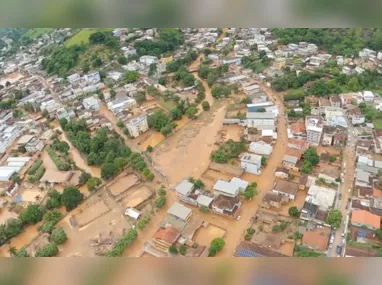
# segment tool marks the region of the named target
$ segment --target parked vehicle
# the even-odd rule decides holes
[[[342,244],[338,244],[336,248],[336,253],[339,255],[341,255],[342,249],[343,244],[342,246]]]

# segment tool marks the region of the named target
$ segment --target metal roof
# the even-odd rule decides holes
[[[186,220],[191,213],[192,211],[188,208],[177,202],[174,202],[171,206],[167,211],[167,213],[178,218],[183,219],[181,220]]]
[[[186,180],[181,181],[175,188],[176,191],[181,194],[185,196],[187,196],[191,193],[194,188],[194,184],[185,179]]]

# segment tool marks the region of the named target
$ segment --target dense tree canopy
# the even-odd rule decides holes
[[[339,228],[341,224],[342,219],[342,215],[341,211],[337,210],[331,210],[328,215],[326,219],[327,224],[334,228]]]
[[[77,207],[77,205],[81,202],[83,198],[83,194],[76,188],[72,186],[66,186],[61,196],[61,202],[65,207],[67,211],[69,211]]]

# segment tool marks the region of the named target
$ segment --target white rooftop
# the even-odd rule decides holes
[[[333,206],[336,194],[336,191],[329,188],[317,186],[318,185],[312,185],[309,189],[305,201],[310,202],[316,205],[321,209],[326,211],[327,210],[331,207]]]

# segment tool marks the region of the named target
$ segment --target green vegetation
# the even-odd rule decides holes
[[[208,111],[210,109],[210,105],[209,102],[205,101],[202,102],[202,107],[204,111]]]
[[[382,119],[375,119],[377,120],[373,120],[373,122],[372,122],[376,130],[377,129],[382,129]]]
[[[46,203],[46,208],[48,209],[52,209],[58,207],[62,205],[61,200],[61,195],[57,190],[53,189],[49,191],[47,195],[48,197],[48,199]]]
[[[230,139],[219,146],[218,150],[212,152],[211,155],[211,160],[217,163],[221,163],[222,164],[227,163],[230,159],[237,158],[240,153],[246,149],[245,141],[243,140],[236,142],[231,139]]]
[[[293,206],[289,208],[288,211],[289,216],[293,217],[297,217],[299,216],[299,212],[296,206]]]
[[[35,257],[51,257],[56,256],[58,252],[58,248],[56,244],[52,242],[44,246],[36,251]]]
[[[221,53],[225,56],[229,54],[233,49],[235,44],[235,40],[234,38],[230,38],[229,42],[228,43],[221,51]]]
[[[27,173],[30,175],[33,175],[38,169],[42,164],[43,163],[42,160],[36,160],[29,169]]]
[[[140,76],[140,74],[136,71],[126,71],[123,76],[123,79],[125,83],[132,83],[138,80]]]
[[[180,30],[176,29],[167,28],[163,28],[159,30],[159,41],[154,41],[150,40],[138,41],[134,43],[134,48],[136,49],[139,56],[150,55],[160,57],[164,53],[175,50],[176,48],[184,42],[183,35]]]
[[[326,219],[326,223],[328,224],[333,228],[339,228],[341,224],[342,219],[342,215],[341,211],[337,210],[330,210]]]
[[[197,58],[197,53],[193,51],[189,51],[183,58],[180,58],[173,61],[167,63],[166,66],[166,72],[175,72],[179,70],[180,68],[185,66],[189,64],[194,60]]]
[[[100,178],[96,177],[91,177],[91,179],[90,177],[86,183],[86,185],[89,191],[91,191],[95,190],[98,186],[102,184],[102,180]]]
[[[117,257],[121,255],[122,254],[126,247],[130,246],[137,237],[137,231],[133,229],[129,229],[127,233],[117,242],[113,245],[112,249],[105,254],[106,257]]]
[[[58,228],[53,230],[50,237],[51,241],[57,245],[63,244],[67,240],[67,236],[65,232],[62,228]]]
[[[61,202],[65,207],[67,211],[69,211],[77,207],[83,199],[83,194],[76,188],[72,186],[66,186],[61,196]]]
[[[44,174],[46,170],[44,166],[41,165],[35,172],[33,175],[29,175],[27,179],[27,183],[28,182],[32,184],[39,182],[42,177]]]
[[[369,105],[364,104],[366,103],[360,103],[358,107],[359,107],[360,111],[365,117],[366,121],[370,122],[374,120],[375,119],[377,115],[377,110],[373,107],[375,106]]]
[[[10,218],[12,219],[8,219],[5,223],[0,225],[0,244],[4,244],[6,241],[19,234],[23,229],[23,223],[20,219],[16,219]]]
[[[209,249],[209,257],[214,257],[218,252],[222,250],[225,244],[224,240],[220,238],[216,238],[212,240]]]
[[[254,182],[250,184],[246,189],[243,194],[243,195],[246,200],[250,200],[251,199],[258,194],[257,189],[257,184],[258,183]]]
[[[66,162],[62,162],[60,158],[56,153],[50,146],[46,146],[46,148],[45,148],[50,157],[56,166],[58,170],[65,171],[69,171],[71,167],[70,168],[70,164]]]
[[[187,251],[187,246],[183,244],[181,245],[180,245],[179,249],[179,253],[184,256],[186,255]]]
[[[169,252],[174,255],[175,255],[179,252],[178,251],[175,245],[171,245],[169,248]]]
[[[209,68],[211,67],[205,65],[201,65],[198,71],[198,76],[203,79],[207,81],[207,84],[211,87],[216,82],[218,78],[222,76],[223,74],[224,73],[228,71],[228,65],[222,65],[216,68]]]
[[[248,56],[244,56],[241,60],[241,62],[245,68],[253,70],[256,73],[260,73],[264,71],[270,64],[271,62],[269,58],[262,53],[258,53],[260,54],[257,56],[252,55]],[[260,56],[261,54],[261,58]]]
[[[35,224],[40,221],[42,220],[43,214],[39,207],[37,205],[31,204],[32,205],[28,205],[28,206],[25,210],[20,213],[19,217],[21,221],[25,224],[29,224],[30,225]]]
[[[195,107],[195,106],[191,106],[187,108],[185,112],[185,114],[188,118],[193,119],[195,119],[198,112],[198,108]]]
[[[193,75],[183,66],[181,66],[175,73],[173,77],[174,80],[183,82],[183,84],[185,87],[189,87],[194,85],[195,83],[195,79]]]
[[[313,251],[308,251],[300,249],[302,250],[298,251],[297,256],[298,257],[321,257],[321,254],[317,252]]]
[[[207,213],[209,211],[208,207],[201,205],[199,208],[200,212],[205,213]]]
[[[319,162],[319,157],[316,150],[315,149],[310,147],[310,148],[305,151],[303,157],[304,157],[302,165],[300,170],[304,173],[311,173],[313,166],[318,164]]]
[[[219,85],[214,85],[212,88],[211,93],[213,97],[218,99],[224,97],[228,97],[231,93],[231,88],[227,86]]]
[[[94,37],[98,35],[97,34],[102,33],[103,30],[112,30],[110,29],[82,29],[82,30],[67,40],[65,41],[64,45],[67,47],[69,47],[77,45],[88,44],[91,36],[93,36],[93,44],[94,42]]]
[[[274,225],[272,228],[272,232],[275,233],[281,232],[285,230],[287,228],[288,224],[288,223],[284,221],[280,221],[278,225]]]
[[[246,241],[250,241],[252,238],[255,232],[255,229],[251,228],[249,228],[246,230],[246,234],[245,232],[244,238]]]
[[[143,230],[148,223],[150,222],[151,218],[151,216],[150,215],[146,215],[140,219],[137,223],[137,227],[138,229]]]
[[[148,117],[148,123],[149,127],[155,129],[155,130],[160,132],[165,136],[166,136],[172,132],[173,126],[170,119],[164,112],[160,111],[155,111],[153,114]]]
[[[158,191],[158,197],[155,201],[154,203],[156,208],[161,208],[165,205],[166,201],[166,192],[162,186]]]
[[[382,229],[377,229],[376,232],[376,237],[380,240],[382,240]]]

